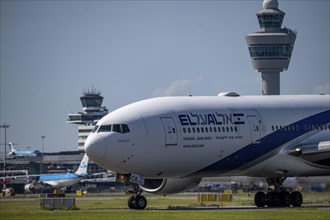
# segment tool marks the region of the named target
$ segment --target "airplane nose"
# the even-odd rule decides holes
[[[106,150],[104,138],[98,135],[94,134],[90,135],[89,135],[85,142],[85,146],[84,144],[86,155],[87,153],[88,157],[94,161],[101,159],[105,154],[105,150]]]

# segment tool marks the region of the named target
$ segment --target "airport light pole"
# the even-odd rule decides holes
[[[5,145],[4,150],[4,171],[3,188],[5,191],[6,187],[6,150],[7,142],[6,135],[7,137],[6,132],[7,128],[8,128],[11,126],[5,123],[4,124],[0,124],[0,128],[4,128],[5,130],[5,142],[4,147]]]
[[[45,136],[41,136],[42,140],[42,157],[40,167],[40,173],[42,173],[42,166],[44,162],[44,139],[47,137]]]

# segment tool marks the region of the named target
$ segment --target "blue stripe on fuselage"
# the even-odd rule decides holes
[[[322,126],[326,124],[330,123],[330,110],[328,110],[301,120],[288,126],[294,126],[300,128],[293,131],[285,131],[283,128],[272,133],[260,139],[260,143],[254,144],[250,144],[244,147],[223,159],[212,164],[192,174],[193,175],[202,175],[219,174],[234,170],[251,162],[282,146],[284,144],[307,133],[311,131],[310,129],[306,129],[304,125],[311,125]]]
[[[48,175],[40,176],[39,179],[40,182],[47,181],[65,180],[70,179],[74,179],[79,178],[79,176],[73,173],[67,173],[65,174],[60,174]]]

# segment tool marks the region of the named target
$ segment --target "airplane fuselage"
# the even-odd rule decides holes
[[[329,142],[330,130],[330,122],[329,95],[303,95],[299,96],[244,96],[230,97],[226,96],[202,97],[165,97],[149,99],[131,104],[110,113],[99,121],[93,132],[89,136],[85,143],[86,152],[91,159],[107,169],[123,174],[136,173],[146,178],[155,179],[189,177],[246,175],[251,176],[308,176],[329,175],[330,167],[328,160],[310,162],[289,153],[293,149],[307,138],[319,133],[323,133],[321,141]]]
[[[49,185],[55,188],[59,188],[64,187],[71,186],[75,184],[80,182],[85,176],[79,176],[73,173],[69,173],[65,174],[61,174],[45,175],[39,177],[38,181],[43,184]]]
[[[34,157],[39,155],[41,153],[38,151],[13,151],[8,154],[18,157]]]

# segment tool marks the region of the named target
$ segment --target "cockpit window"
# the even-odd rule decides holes
[[[112,125],[101,125],[99,129],[98,128],[98,132],[110,132],[111,130]]]
[[[120,133],[126,133],[130,132],[129,128],[127,124],[115,124],[111,125],[101,125],[98,130],[96,129],[94,132],[96,131],[97,130],[98,133],[101,132],[111,132],[109,131]],[[95,129],[94,127],[93,131]]]
[[[99,127],[97,124],[92,130],[92,133],[96,133]]]
[[[112,131],[114,132],[123,133],[121,132],[121,128],[120,124],[114,124],[112,128]]]
[[[126,133],[130,132],[129,128],[127,124],[122,124],[122,133]]]

